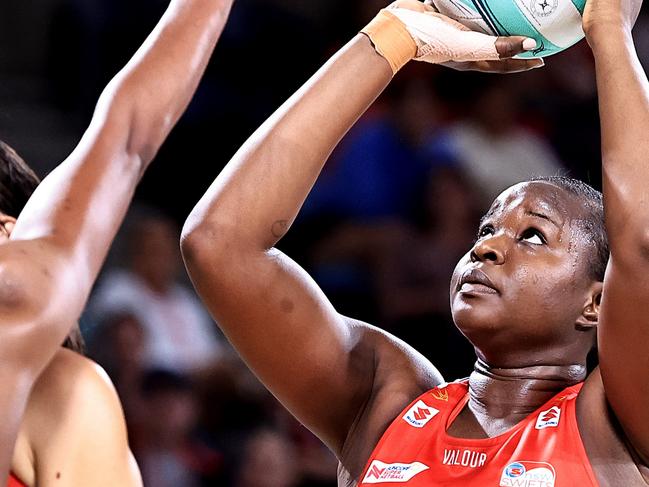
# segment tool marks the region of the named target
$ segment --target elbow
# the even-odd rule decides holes
[[[38,294],[35,294],[28,284],[22,272],[14,266],[5,264],[0,265],[0,308],[7,310],[25,309],[38,307]]]
[[[37,283],[34,278],[35,274],[34,265],[24,262],[22,266],[17,262],[3,262],[0,266],[0,312],[4,318],[3,323],[11,325],[11,332],[7,326],[3,326],[3,332],[9,332],[12,336],[20,341],[20,337],[30,336],[35,332],[43,331],[42,325],[51,322],[47,318],[52,314],[53,304],[50,279],[39,272]]]
[[[191,274],[200,268],[210,267],[214,265],[221,265],[228,260],[223,258],[227,253],[228,244],[229,240],[218,224],[202,221],[200,221],[191,214],[183,228],[181,235],[180,246],[183,259],[188,270]]]
[[[180,240],[180,246],[183,259],[187,267],[190,271],[197,265],[200,260],[204,260],[209,246],[209,236],[211,231],[205,228],[200,224],[193,224],[191,215],[183,227]]]

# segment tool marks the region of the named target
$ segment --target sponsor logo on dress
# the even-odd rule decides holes
[[[448,402],[448,391],[445,389],[436,389],[431,392],[431,393],[434,398],[438,400]]]
[[[422,428],[435,416],[440,412],[436,409],[429,406],[421,400],[419,400],[404,414],[403,419],[411,425],[417,428]]]
[[[417,462],[407,464],[405,463],[385,463],[375,459],[371,464],[361,484],[388,483],[404,483],[409,481],[415,476],[424,471],[430,469],[427,465]]]
[[[482,452],[472,450],[452,449],[444,449],[443,465],[447,465],[458,466],[474,468],[481,467],[485,465],[487,458],[487,454]]]
[[[535,428],[539,430],[551,427],[557,427],[559,424],[561,414],[561,410],[558,406],[554,406],[549,409],[541,412],[537,418]]]
[[[542,462],[518,461],[510,464],[503,470],[499,486],[502,487],[555,487],[556,474],[553,466],[548,463]]]

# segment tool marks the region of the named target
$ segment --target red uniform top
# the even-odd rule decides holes
[[[12,474],[10,473],[9,479],[8,482],[8,487],[28,487],[23,483],[16,477]]]
[[[405,409],[388,428],[372,454],[359,482],[359,486],[374,484],[384,485],[405,484],[409,487],[453,486],[478,487],[593,487],[598,485],[585,451],[577,426],[575,406],[578,393],[583,384],[577,384],[562,391],[516,426],[503,434],[489,439],[462,439],[449,436],[446,431],[469,400],[468,385],[465,381],[442,385],[422,395]]]

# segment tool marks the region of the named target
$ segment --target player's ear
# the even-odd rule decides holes
[[[16,218],[5,214],[0,212],[0,233],[6,235],[8,238],[13,230],[16,223]]]
[[[576,328],[585,331],[595,328],[599,322],[599,316],[601,304],[603,286],[603,282],[595,281],[590,287],[581,313],[576,322]]]

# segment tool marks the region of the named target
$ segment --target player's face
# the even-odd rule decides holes
[[[534,182],[515,185],[504,192],[497,198],[481,222],[476,243],[455,268],[451,283],[451,308],[456,325],[480,351],[483,346],[492,350],[516,351],[524,355],[544,347],[549,349],[575,339],[575,323],[587,302],[593,282],[587,270],[589,237],[578,223],[584,212],[578,198],[551,183]]]

